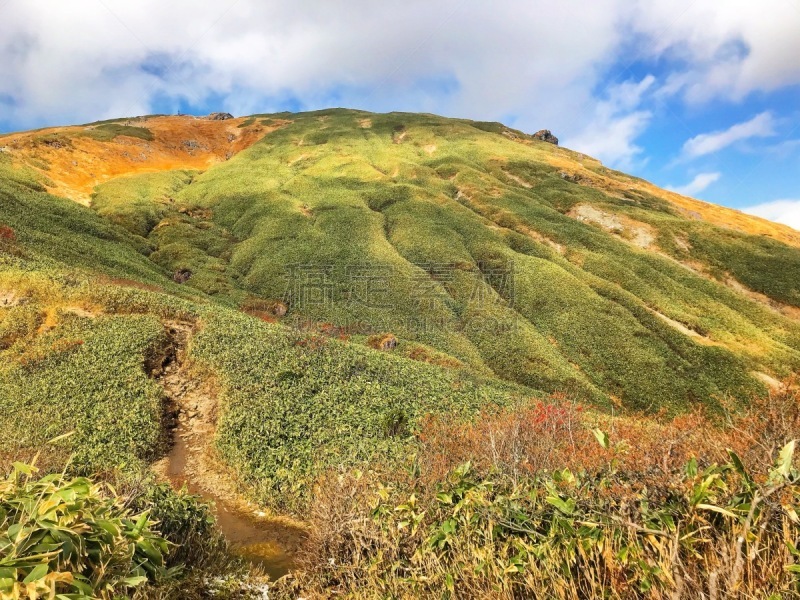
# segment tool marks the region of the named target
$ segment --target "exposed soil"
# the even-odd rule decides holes
[[[66,306],[61,309],[64,312],[72,314],[81,318],[95,318],[100,315],[100,311],[92,308],[88,308],[84,306],[76,306]]]
[[[671,318],[657,311],[652,311],[657,317],[675,329],[688,336],[694,339],[699,343],[703,343],[707,345],[718,345],[714,341],[707,337],[688,327],[682,323]]]
[[[641,248],[646,249],[652,245],[655,239],[655,235],[649,225],[635,221],[625,216],[608,213],[587,204],[576,205],[567,215],[579,221],[591,223],[597,225],[610,232],[619,235],[628,241]]]
[[[692,249],[691,243],[685,237],[679,236],[673,236],[674,241],[677,247],[681,250],[689,253]]]
[[[739,293],[764,306],[776,313],[793,320],[800,320],[800,307],[785,304],[747,287],[728,274],[725,279],[717,278],[709,272],[706,266],[699,262],[688,260],[679,260],[674,257],[662,252],[657,252],[661,257],[670,260],[695,274],[713,282],[722,284]]]
[[[212,380],[199,378],[186,362],[186,348],[194,329],[190,323],[168,323],[168,327],[171,343],[159,364],[151,365],[153,377],[163,386],[167,399],[167,407],[171,420],[171,449],[166,457],[153,466],[156,473],[177,488],[185,486],[192,493],[214,503],[217,524],[234,552],[259,565],[274,579],[284,575],[293,567],[293,558],[307,539],[307,529],[301,524],[284,517],[269,516],[241,494],[242,485],[216,456],[212,443],[216,427],[219,409],[215,387]]]
[[[515,175],[504,170],[504,174],[510,179],[523,187],[527,189],[531,189],[533,187],[530,183]]]
[[[290,166],[309,158],[310,154],[304,153],[294,158],[293,158],[288,161],[288,165]]]
[[[800,320],[800,308],[782,303],[756,291],[750,289],[729,275],[724,282],[730,288],[766,306],[776,312],[791,319]]]
[[[13,291],[0,290],[0,308],[9,308],[17,306],[21,303],[21,298]]]
[[[786,385],[777,379],[764,372],[753,372],[752,374],[766,385],[770,390],[779,392],[786,389]]]
[[[549,246],[563,256],[566,252],[565,247],[537,231],[528,227],[521,226],[516,230],[527,235],[538,242]]]

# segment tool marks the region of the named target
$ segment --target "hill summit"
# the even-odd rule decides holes
[[[342,336],[394,336],[403,344],[420,345],[439,362],[547,392],[565,389],[594,402],[644,410],[681,409],[727,396],[742,397],[795,371],[800,363],[800,232],[737,212],[689,199],[610,169],[590,157],[559,147],[549,130],[528,135],[499,124],[403,113],[378,114],[338,109],[299,114],[286,113],[236,118],[216,112],[207,118],[150,116],[3,136],[3,203],[0,220],[17,233],[17,243],[32,255],[160,287],[174,282],[213,302],[304,328],[326,328]],[[97,240],[114,239],[115,252],[131,254],[112,265],[94,250],[73,258],[59,244],[47,245],[48,222],[66,226],[59,213],[110,232]],[[86,224],[69,234],[86,239]],[[23,175],[36,182],[21,188]],[[67,204],[59,195],[84,205]]]

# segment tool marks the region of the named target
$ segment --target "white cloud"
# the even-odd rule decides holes
[[[694,101],[715,96],[738,97],[753,90],[769,90],[800,82],[800,62],[785,58],[800,55],[795,0],[730,0],[721,5],[718,0],[611,0],[581,1],[509,0],[498,3],[410,0],[399,5],[368,0],[305,0],[293,3],[274,0],[141,0],[129,3],[123,0],[41,0],[0,2],[0,120],[20,128],[150,112],[158,99],[177,108],[179,100],[196,106],[215,98],[219,107],[239,114],[275,110],[285,98],[299,98],[304,109],[334,104],[377,110],[420,110],[457,116],[511,121],[514,126],[530,131],[546,127],[562,138],[622,168],[641,156],[636,141],[653,118],[645,97],[655,93],[656,84],[646,79],[616,86],[609,94],[597,92],[608,74],[640,58],[654,58],[669,69],[658,77],[662,92]]]
[[[707,189],[711,185],[721,178],[721,173],[717,172],[710,172],[708,173],[701,173],[694,177],[692,181],[683,186],[673,187],[669,187],[670,190],[683,195],[693,197]]]
[[[636,15],[632,20],[632,28],[649,42],[641,47],[643,52],[654,58],[672,58],[686,65],[672,74],[667,92],[682,94],[689,102],[703,102],[713,98],[737,100],[754,91],[771,91],[800,82],[800,62],[785,58],[800,55],[800,38],[797,34],[797,24],[800,19],[800,7],[796,0],[765,0],[758,2],[747,0],[727,0],[723,3],[713,0],[651,0],[635,4]]]
[[[0,94],[16,99],[1,117],[30,127],[43,121],[62,122],[93,120],[105,116],[146,112],[157,97],[202,102],[203,98],[222,97],[222,107],[239,112],[267,111],[276,108],[279,99],[299,97],[307,108],[332,104],[386,110],[422,110],[489,120],[516,116],[516,125],[528,129],[548,127],[560,134],[585,124],[593,104],[592,91],[602,75],[599,66],[611,61],[623,33],[618,30],[619,0],[601,0],[586,7],[574,0],[561,3],[515,0],[494,5],[448,0],[433,3],[411,0],[400,5],[362,0],[308,0],[298,3],[256,0],[218,2],[191,0],[142,0],[134,3],[117,0],[40,1],[35,4],[14,0],[0,9]],[[164,71],[163,66],[177,61],[182,68]]]
[[[688,140],[684,145],[683,150],[686,155],[693,158],[717,152],[737,142],[753,138],[765,138],[775,135],[775,120],[771,113],[764,112],[745,122],[734,125],[725,130],[698,135]]]
[[[629,169],[637,156],[642,153],[642,148],[636,145],[635,140],[644,132],[652,117],[652,112],[638,109],[646,93],[652,88],[656,81],[654,76],[648,75],[639,82],[629,81],[610,88],[606,99],[596,104],[593,115],[585,129],[576,135],[564,138],[564,144],[569,147],[595,157],[612,166],[622,169]]]
[[[778,200],[757,205],[742,209],[743,212],[761,217],[769,220],[787,225],[799,231],[800,231],[800,199],[794,200],[789,199],[785,200]]]

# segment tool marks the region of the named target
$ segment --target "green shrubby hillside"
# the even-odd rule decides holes
[[[462,369],[447,369],[381,353],[333,339],[300,334],[279,325],[271,325],[231,312],[204,313],[202,331],[196,336],[189,352],[197,367],[216,376],[224,404],[217,431],[217,446],[223,458],[238,470],[256,489],[263,502],[292,507],[307,499],[313,479],[325,469],[342,465],[365,466],[373,462],[393,463],[408,456],[423,416],[444,413],[459,421],[483,410],[518,404],[532,394],[528,389],[475,376]]]
[[[163,321],[192,318],[194,307],[178,298],[111,283],[100,283],[77,270],[54,272],[50,266],[20,259],[13,267],[6,263],[0,277],[0,289],[13,289],[12,305],[0,310],[0,403],[3,407],[0,431],[0,455],[5,460],[42,453],[48,465],[64,464],[68,458],[81,473],[138,468],[164,453],[167,441],[164,426],[163,390],[148,377],[147,366],[161,355],[167,341]],[[67,436],[57,444],[47,445],[47,440]]]
[[[481,371],[546,391],[569,388],[598,403],[618,402],[633,409],[653,409],[655,404],[678,410],[722,395],[743,398],[762,388],[752,371],[784,377],[800,365],[800,325],[724,286],[727,275],[777,301],[795,304],[800,271],[800,251],[784,244],[687,219],[667,201],[635,191],[622,198],[565,177],[550,159],[575,159],[571,152],[540,142],[520,143],[520,134],[501,127],[411,114],[373,115],[356,111],[333,110],[290,116],[290,123],[266,135],[260,143],[198,176],[175,194],[171,209],[145,240],[155,249],[150,258],[168,272],[191,271],[187,285],[235,305],[250,296],[288,303],[291,317],[378,333],[383,330],[439,348]],[[110,219],[146,218],[157,209],[140,204],[142,189],[150,189],[152,175],[114,181],[98,188],[98,200],[108,194],[138,198],[118,212],[107,201],[95,208]],[[628,238],[575,218],[569,211],[585,205],[643,226],[661,250],[640,248]],[[363,283],[354,279],[353,268],[366,265],[385,301],[378,307],[352,302]],[[501,290],[486,272],[486,265],[503,265],[513,273],[513,290]],[[305,280],[323,300],[311,303],[299,295]],[[614,175],[586,157],[585,165],[609,177]],[[689,270],[687,255],[711,275]],[[699,334],[692,339],[662,316]],[[160,212],[164,201],[154,200]]]
[[[652,523],[656,512],[699,526],[725,517],[713,553],[754,525],[741,505],[741,491],[763,493],[732,456],[720,452],[739,441],[734,431],[716,439],[720,419],[750,433],[744,448],[779,450],[796,426],[796,395],[748,414],[748,403],[800,369],[800,248],[694,218],[644,186],[592,159],[495,124],[410,114],[333,110],[302,114],[254,115],[238,127],[277,127],[249,148],[202,172],[179,170],[124,176],[97,185],[90,208],[49,194],[49,179],[0,152],[0,465],[38,456],[42,469],[134,481],[169,450],[176,408],[163,368],[180,360],[183,391],[198,381],[215,405],[208,449],[252,501],[296,514],[313,514],[315,527],[340,510],[366,524],[367,483],[382,499],[366,532],[395,551],[375,560],[411,572],[418,548],[426,547],[420,579],[376,580],[366,573],[337,582],[339,565],[312,565],[313,585],[340,590],[366,582],[386,590],[452,591],[460,551],[442,553],[429,544],[474,544],[478,553],[501,547],[488,579],[476,571],[475,591],[496,580],[511,592],[535,588],[524,571],[555,547],[567,563],[575,544],[593,540],[591,565],[601,564],[596,531],[568,529],[572,490],[581,515],[601,520],[617,551],[628,547],[619,536],[638,540],[640,525],[624,522],[625,503],[606,502],[618,488],[633,498],[630,482],[645,481],[647,503],[634,517],[661,536],[674,534],[674,522]],[[672,447],[706,443],[695,422],[715,440],[700,473],[695,462],[670,468],[650,487],[664,455],[647,415],[678,416]],[[589,431],[610,412],[643,424],[634,437],[649,453],[640,470],[621,476],[615,460],[634,460],[632,446],[621,440],[611,461],[603,430]],[[545,445],[578,460],[576,473],[600,456],[600,479],[582,473],[558,494],[560,463],[519,476],[520,457]],[[487,541],[449,495],[466,481],[489,520],[503,518],[504,540]],[[159,518],[164,528],[196,527],[195,510],[208,532],[208,510],[166,494]],[[476,476],[467,468],[449,476],[426,453],[447,451],[447,460],[481,446],[491,457]],[[669,590],[671,576],[623,556],[608,563],[634,573],[640,586]],[[702,488],[711,476],[720,498],[716,517],[686,498],[685,483]],[[109,122],[90,130],[99,142],[111,143],[118,134],[148,139],[151,132]],[[796,551],[779,546],[795,530],[770,530],[771,562],[796,560]],[[325,502],[333,480],[353,483],[352,507]],[[796,501],[796,474],[786,453],[779,487]],[[772,585],[744,577],[752,590],[795,588],[789,575]],[[431,428],[431,420],[464,435],[455,441]],[[410,526],[406,513],[418,519],[421,534],[396,533]],[[342,545],[345,559],[363,567],[361,555]],[[533,546],[523,539],[530,530],[550,541]],[[654,545],[641,553],[665,561],[666,553]],[[346,534],[337,529],[315,553]],[[175,525],[172,506],[187,518]],[[415,492],[429,512],[417,512]],[[520,577],[504,579],[512,565]]]
[[[47,182],[31,170],[12,166],[4,154],[0,154],[0,221],[14,232],[15,244],[5,249],[0,259],[7,263],[12,257],[34,259],[42,263],[47,263],[58,269],[77,267],[94,273],[127,278],[160,285],[166,282],[163,271],[147,259],[149,248],[144,240],[111,223],[91,210],[68,200],[47,194],[45,186]]]
[[[169,171],[116,178],[97,187],[90,209],[45,193],[46,180],[0,154],[0,221],[15,233],[4,255],[5,270],[63,272],[79,269],[85,279],[102,274],[104,285],[142,286],[217,307],[285,306],[269,320],[333,329],[353,343],[363,343],[372,334],[392,333],[405,345],[424,344],[480,377],[495,377],[546,393],[565,391],[601,406],[615,403],[635,410],[684,410],[699,402],[715,408],[727,396],[743,400],[765,390],[755,372],[786,378],[800,366],[800,323],[724,284],[727,276],[778,303],[797,304],[799,250],[779,242],[688,219],[669,202],[637,190],[618,195],[559,171],[557,160],[579,161],[589,172],[625,179],[591,160],[500,126],[411,114],[376,115],[357,111],[332,110],[296,115],[274,115],[286,122],[252,147],[205,172]],[[31,304],[21,304],[2,318],[9,338],[37,325]],[[618,232],[575,217],[575,207],[590,206],[622,227]],[[652,246],[642,248],[624,228],[633,222],[646,229]],[[91,326],[105,331],[122,319],[144,339],[136,318],[116,316]]]

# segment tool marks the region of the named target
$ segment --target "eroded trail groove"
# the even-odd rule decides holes
[[[153,466],[157,474],[178,489],[184,486],[192,493],[214,503],[218,527],[236,553],[261,566],[273,579],[286,574],[293,566],[293,558],[307,538],[307,531],[298,523],[286,518],[269,516],[240,494],[241,486],[221,462],[215,457],[213,442],[218,414],[217,395],[213,381],[192,371],[186,359],[186,350],[195,328],[194,324],[173,322],[165,324],[170,342],[162,359],[152,367],[152,377],[164,387],[169,413],[174,417],[171,429],[171,449],[166,457]]]

